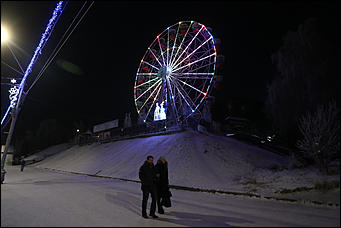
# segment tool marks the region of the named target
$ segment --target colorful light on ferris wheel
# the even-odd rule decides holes
[[[203,101],[208,95],[216,69],[216,50],[213,36],[205,25],[199,23],[194,21],[181,21],[166,28],[162,33],[158,34],[152,43],[148,48],[140,63],[136,76],[135,85],[138,85],[138,81],[144,80],[150,82],[134,88],[135,103],[138,113],[145,109],[146,116],[143,120],[152,121],[155,119],[151,113],[155,113],[157,106],[169,98],[170,103],[165,103],[165,109],[166,115],[170,109],[178,120],[183,115],[186,119],[198,110]],[[142,71],[148,67],[148,75]],[[152,80],[158,77],[157,81]]]

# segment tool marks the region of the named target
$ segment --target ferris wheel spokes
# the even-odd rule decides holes
[[[165,65],[165,62],[163,54],[163,50],[162,50],[160,42],[159,36],[158,34],[157,38],[160,50],[163,61],[163,65]]]
[[[171,59],[170,59],[172,63],[172,58],[175,46],[178,35],[179,30],[181,22],[179,22],[179,23],[176,34],[175,41],[174,41],[171,55]]]
[[[168,32],[167,45],[167,58],[166,65],[169,66],[169,59],[168,55],[169,51],[169,27],[166,29],[168,30],[167,34]]]
[[[176,77],[174,77],[170,76],[173,78],[180,82],[181,82],[185,85],[186,85],[191,88],[204,95],[205,97],[206,95],[207,94],[202,91],[187,83],[183,81]]]
[[[136,86],[136,88],[140,87],[141,86],[151,82],[157,79],[158,79],[158,77],[154,77],[156,78],[150,79],[150,80]]]
[[[161,67],[162,65],[159,60],[153,52],[151,48],[149,48],[150,51],[155,58],[159,64]]]
[[[174,60],[175,60],[178,53],[181,48],[182,45],[188,33],[188,32],[190,29],[192,25],[193,21],[191,21],[190,25],[189,25],[187,30],[178,48],[177,47],[177,51],[175,55],[171,61],[171,65],[173,65]],[[180,27],[180,24],[179,25]]]
[[[200,29],[195,35],[190,42],[182,52],[178,58],[174,61],[173,61],[171,66],[173,67],[185,52],[186,52],[187,48],[189,48],[192,43],[201,31],[202,30],[204,26],[202,25]]]
[[[189,66],[193,64],[203,60],[211,57],[212,56],[217,54],[215,53],[212,54],[207,56],[195,61],[183,66],[179,68],[173,69],[173,72],[175,72],[181,69]]]
[[[151,72],[149,73],[137,73],[138,76],[148,76],[157,75],[157,73],[153,72],[155,73]]]
[[[171,84],[168,77],[167,79],[166,77],[168,88],[168,89],[170,92],[171,97],[170,95],[170,101],[172,102],[169,102],[173,105],[173,109],[176,116],[178,116],[178,110],[177,110],[175,101],[173,91],[172,93],[172,88]]]
[[[162,83],[161,79],[162,80],[161,78],[157,81],[151,86],[146,90],[137,98],[134,100],[136,101],[141,97],[152,88],[157,84],[159,83],[159,85],[161,81]]]
[[[173,68],[177,68],[178,66],[192,55],[200,48],[204,45],[210,40],[213,38],[211,37],[204,42],[192,52],[184,58],[183,58],[181,62],[177,63],[179,61],[180,57],[175,61],[172,67]]]
[[[179,76],[176,78],[185,79],[191,79],[192,80],[196,79],[200,79],[207,80],[212,78],[210,77],[187,77]]]
[[[192,80],[196,79],[209,80],[212,78],[208,76],[211,75],[215,75],[212,73],[191,73],[193,74],[189,73],[174,73],[176,74],[172,74],[172,76],[176,76],[176,78],[181,79],[187,79]],[[194,75],[195,76],[190,76],[190,75]],[[203,75],[205,76],[200,76]]]
[[[195,109],[193,109],[191,105],[188,103],[187,99],[189,100],[191,101],[195,108],[196,106],[196,105],[192,100],[188,94],[181,85],[179,85],[175,80],[174,83],[176,89],[177,89],[179,93],[182,97],[186,103],[190,108],[193,113]],[[186,100],[185,96],[180,92],[179,88],[181,88],[184,94],[185,94],[187,98]]]
[[[159,70],[159,68],[158,68],[146,61],[142,60],[143,63],[145,63],[150,66],[156,69],[157,70]]]
[[[146,120],[148,116],[152,107],[154,106],[155,102],[156,101],[162,87],[160,84],[157,88],[159,88],[159,89],[156,96],[153,101],[153,102],[148,111],[145,118]],[[154,94],[155,89],[153,92]],[[140,111],[142,109],[141,107]]]
[[[179,80],[176,78],[174,78],[178,80],[176,81],[174,82],[181,81],[183,85],[187,85],[187,89],[188,87],[190,90],[188,92],[191,93],[191,89],[197,92],[194,92],[194,93],[199,92],[195,99],[194,100],[190,99],[189,99],[197,110],[198,106],[199,105],[196,105],[197,100],[201,97],[200,94],[202,94],[203,95],[201,101],[207,96],[207,92],[205,92],[201,91],[187,83],[182,81],[183,80]],[[184,89],[181,85],[182,84],[176,83],[179,88],[181,88],[184,94],[188,96],[186,97],[190,97],[187,92],[187,90]]]
[[[153,91],[146,100],[139,110],[140,112],[142,109],[148,101],[152,95],[153,95],[157,88],[158,90],[158,87],[160,92],[161,85],[160,87],[160,83]]]
[[[184,100],[185,102],[191,110],[193,113],[194,111],[191,106],[187,101],[178,88],[177,86],[176,88],[181,96]]]
[[[215,63],[209,63],[204,65],[198,67],[198,68],[191,69],[190,68],[189,73],[193,73],[193,72],[203,68],[206,67],[210,66],[211,65]],[[175,75],[179,73],[177,73],[172,73],[172,75]],[[214,75],[214,73],[211,74]]]

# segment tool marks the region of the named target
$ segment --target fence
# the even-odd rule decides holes
[[[166,120],[163,120],[150,123],[146,123],[142,125],[137,125],[127,128],[116,128],[106,131],[91,135],[80,135],[77,137],[76,144],[80,145],[80,146],[84,145],[88,145],[94,143],[105,143],[113,141],[128,139],[139,137],[146,137],[155,135],[166,134],[170,134],[183,131],[187,128],[191,128],[195,129],[196,125],[193,121],[186,121],[186,123],[177,124],[173,121]]]

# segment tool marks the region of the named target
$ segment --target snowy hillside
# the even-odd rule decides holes
[[[202,134],[195,131],[186,131],[181,133],[123,140],[102,144],[94,144],[82,146],[77,145],[48,157],[33,165],[42,168],[49,168],[68,171],[134,180],[138,180],[138,170],[148,155],[153,155],[156,161],[160,156],[164,156],[169,162],[169,179],[171,185],[240,192],[250,192],[261,195],[272,195],[283,189],[292,189],[300,187],[313,187],[317,181],[322,181],[323,177],[319,176],[315,171],[310,169],[300,170],[288,170],[289,157],[276,154],[257,147],[246,144],[236,140],[222,136],[214,136]],[[339,203],[339,191],[332,194],[336,196]],[[340,178],[338,176],[328,178]]]

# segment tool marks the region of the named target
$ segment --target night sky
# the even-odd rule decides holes
[[[270,59],[271,54],[279,49],[282,37],[290,30],[295,31],[308,17],[329,18],[337,23],[339,8],[337,1],[297,1],[287,2],[265,1],[185,1],[154,1],[123,1],[96,1],[92,6],[41,78],[35,85],[26,99],[18,121],[19,129],[36,129],[41,119],[54,118],[64,121],[82,120],[91,125],[118,118],[123,119],[126,112],[131,112],[133,117],[136,116],[133,93],[135,77],[140,61],[148,47],[159,33],[168,27],[180,21],[191,20],[197,21],[213,29],[213,36],[222,40],[222,53],[225,57],[223,89],[220,93],[221,101],[232,98],[263,102],[266,96],[266,86],[275,76],[276,70]],[[11,47],[25,70],[37,46],[56,5],[57,1],[43,1],[39,2],[27,1],[1,1],[1,22],[11,31],[12,41]],[[41,55],[36,63],[33,71],[29,77],[34,78],[38,74],[60,39],[74,18],[84,2],[69,1]],[[1,49],[1,60],[18,69],[18,67],[8,48],[2,44]],[[1,117],[8,106],[8,86],[1,84]],[[1,63],[2,82],[8,77],[20,77],[17,73]],[[71,73],[61,67],[63,62],[68,62],[78,67],[78,71]],[[89,7],[89,1],[85,8]]]

